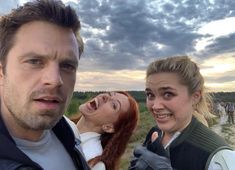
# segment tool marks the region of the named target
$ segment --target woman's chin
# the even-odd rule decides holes
[[[173,131],[174,127],[173,129],[174,126],[174,123],[172,121],[168,121],[163,123],[164,122],[160,122],[156,121],[157,124],[160,129],[165,132],[169,132]]]

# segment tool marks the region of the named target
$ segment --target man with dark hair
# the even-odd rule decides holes
[[[75,11],[70,7],[57,0],[36,0],[14,10],[9,14],[2,17],[0,21],[0,90],[1,97],[0,126],[0,169],[15,170],[13,169],[62,170],[89,169],[77,142],[71,129],[67,122],[63,116],[72,96],[76,79],[76,72],[78,65],[79,59],[83,50],[83,45],[81,37],[79,35],[80,23]]]

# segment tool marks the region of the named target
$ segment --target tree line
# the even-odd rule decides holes
[[[95,92],[91,91],[81,92],[75,91],[73,94],[73,96],[70,104],[65,114],[69,116],[73,114],[78,113],[78,107],[83,103],[84,103],[98,94],[99,94],[106,91],[97,91]],[[214,101],[216,102],[220,101],[227,102],[231,102],[235,103],[235,92],[218,92],[214,93],[211,93],[212,96]],[[145,103],[146,99],[145,91],[128,91],[137,101],[139,103]]]

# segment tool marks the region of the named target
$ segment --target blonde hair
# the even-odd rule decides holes
[[[206,88],[204,86],[204,79],[200,72],[200,70],[196,63],[192,61],[191,60],[188,56],[173,56],[175,57],[170,57],[154,61],[148,66],[146,74],[146,78],[151,75],[157,73],[165,72],[172,73],[177,73],[180,78],[180,83],[188,88],[188,92],[191,96],[195,91],[200,91],[201,95],[201,99],[200,100],[197,104],[193,106],[195,110],[194,116],[200,121],[204,124],[208,126],[207,121],[206,123],[205,119],[208,120],[215,116],[211,113],[209,107],[213,104],[212,99],[208,92],[207,94],[206,92]]]

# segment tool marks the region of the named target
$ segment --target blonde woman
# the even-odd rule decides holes
[[[146,88],[145,90],[147,99],[146,104],[148,109],[156,123],[156,126],[151,129],[144,143],[144,147],[141,147],[135,150],[135,158],[129,169],[144,169],[147,167],[151,167],[153,169],[159,169],[164,168],[168,169],[189,170],[203,170],[221,168],[223,165],[215,163],[216,162],[215,157],[220,157],[220,153],[225,149],[229,149],[228,145],[225,141],[197,119],[197,118],[210,117],[209,107],[210,98],[205,91],[204,80],[197,65],[186,56],[180,56],[178,57],[173,57],[157,60],[151,63],[147,68],[146,81]],[[154,152],[149,152],[150,150]]]

